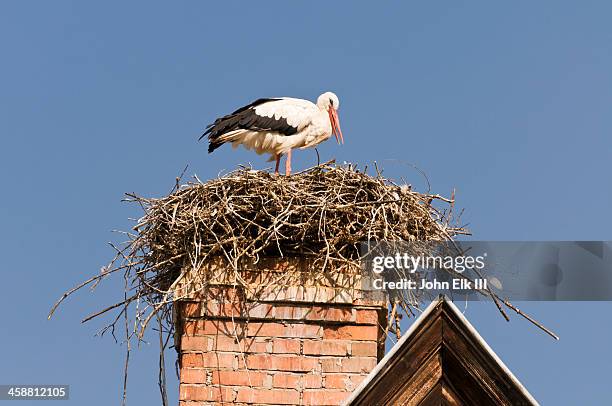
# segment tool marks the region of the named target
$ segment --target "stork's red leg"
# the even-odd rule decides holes
[[[276,161],[275,170],[275,174],[278,175],[279,173],[279,168],[281,157],[280,153],[279,155],[276,155]]]
[[[291,172],[291,159],[292,151],[290,148],[287,153],[286,163],[285,174],[287,176],[289,176]]]

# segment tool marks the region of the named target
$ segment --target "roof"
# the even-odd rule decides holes
[[[415,405],[445,404],[454,405],[538,405],[538,403],[489,346],[454,304],[447,297],[442,296],[430,304],[399,341],[352,394],[344,405],[387,405],[392,404]]]

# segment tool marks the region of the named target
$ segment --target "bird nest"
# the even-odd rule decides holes
[[[419,241],[448,240],[465,230],[450,226],[449,211],[442,211],[435,207],[434,199],[450,204],[451,200],[436,195],[416,193],[408,185],[398,186],[379,175],[372,176],[351,166],[337,166],[323,165],[288,177],[273,175],[267,172],[243,168],[222,177],[206,182],[196,180],[178,188],[168,196],[160,199],[147,199],[133,195],[129,197],[141,204],[146,212],[135,228],[137,232],[127,257],[138,260],[140,271],[147,269],[146,287],[166,292],[187,269],[199,269],[214,257],[223,257],[229,266],[237,269],[240,262],[246,259],[257,262],[263,256],[289,256],[310,257],[324,273],[327,267],[353,263],[359,259],[359,245],[365,241],[379,240]]]
[[[243,261],[257,263],[261,257],[306,257],[319,273],[333,272],[343,266],[359,265],[361,243],[375,240],[398,241],[447,241],[466,230],[451,225],[453,201],[437,195],[413,191],[409,185],[398,185],[383,177],[377,169],[372,175],[351,165],[339,166],[327,163],[287,177],[243,167],[219,178],[204,182],[197,179],[181,185],[179,180],[169,195],[159,198],[146,198],[129,193],[127,200],[139,204],[144,213],[128,236],[128,241],[118,246],[111,244],[117,252],[109,265],[98,274],[65,293],[51,310],[49,318],[64,299],[85,286],[96,286],[103,278],[116,273],[122,274],[125,282],[125,294],[121,300],[86,317],[84,322],[113,310],[118,312],[101,334],[110,331],[114,338],[118,324],[124,324],[125,340],[129,343],[132,338],[142,339],[151,321],[160,335],[161,357],[173,331],[172,305],[176,299],[177,285],[187,283],[184,276],[191,271],[201,272],[198,289],[206,288],[206,264],[223,258],[228,273],[237,271]]]
[[[145,213],[130,233],[125,233],[130,239],[121,246],[114,246],[116,254],[112,262],[97,275],[65,294],[59,302],[79,288],[96,283],[111,273],[123,271],[126,282],[126,295],[124,300],[89,316],[85,321],[119,307],[125,312],[130,304],[144,301],[148,306],[139,306],[136,315],[139,338],[153,318],[161,316],[163,320],[172,321],[170,311],[177,285],[189,270],[199,270],[212,258],[224,258],[230,270],[237,270],[242,260],[257,262],[261,256],[310,257],[320,273],[324,273],[343,265],[358,265],[360,244],[366,241],[380,240],[393,241],[447,241],[467,231],[451,224],[453,201],[437,195],[416,192],[408,185],[399,185],[383,177],[378,170],[372,175],[351,165],[323,164],[287,177],[243,167],[219,178],[204,182],[198,179],[175,187],[169,195],[161,198],[147,198],[129,194],[127,200],[138,203]]]

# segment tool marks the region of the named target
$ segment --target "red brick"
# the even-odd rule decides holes
[[[377,326],[356,326],[351,325],[347,326],[328,326],[324,328],[323,337],[325,339],[341,339],[364,340],[376,341],[378,337],[378,330]]]
[[[184,309],[185,316],[190,317],[203,317],[205,316],[217,318],[248,318],[272,318],[273,305],[267,304],[263,304],[259,303],[255,304],[250,303],[243,307],[240,303],[210,301],[204,305],[200,303],[189,303]]]
[[[343,374],[326,374],[324,380],[324,388],[338,389],[347,390],[347,387],[350,386],[350,379],[347,375]]]
[[[330,358],[328,359],[322,359],[321,362],[322,372],[326,373],[329,372],[341,372],[342,370],[342,358]]]
[[[207,371],[203,369],[198,369],[182,368],[180,372],[180,379],[181,383],[195,383],[199,384],[206,383]]]
[[[343,356],[349,354],[350,342],[346,341],[332,340],[312,341],[304,341],[303,348],[303,353],[307,355],[339,355]]]
[[[360,373],[368,373],[372,371],[376,366],[378,362],[377,358],[371,357],[357,357],[351,359],[355,359]],[[346,372],[351,372],[350,361],[347,366],[343,364],[343,370]],[[352,368],[354,370],[358,368]]]
[[[275,353],[296,354],[300,354],[301,348],[300,340],[296,339],[274,339],[272,342],[272,352]]]
[[[235,367],[236,354],[232,353],[208,352],[204,353],[182,353],[182,368],[228,368],[230,369]]]
[[[222,406],[234,406],[238,405],[243,406],[247,406],[244,404],[238,404],[234,402],[214,402],[216,403],[208,402],[198,402],[184,401],[180,401],[178,406],[213,406],[211,405],[217,406],[221,405]]]
[[[270,304],[258,303],[253,305],[249,304],[246,310],[247,313],[250,318],[272,318],[274,307]]]
[[[351,342],[351,356],[366,356],[375,357],[377,356],[378,346],[376,342]]]
[[[271,343],[269,339],[263,339],[255,338],[245,339],[238,341],[233,337],[224,335],[218,335],[216,336],[209,336],[209,342],[208,351],[231,352],[252,352],[265,353],[270,352],[271,347]]]
[[[351,376],[351,380],[354,384],[356,389],[365,379],[366,379],[368,375],[364,374],[362,375],[353,375]]]
[[[321,388],[322,386],[322,376],[319,374],[305,374],[303,378],[303,387],[306,388]]]
[[[183,305],[183,315],[186,317],[201,317],[205,316],[222,317],[236,317],[245,316],[246,312],[240,307],[240,303],[236,302],[220,302],[212,300],[207,302],[188,302]]]
[[[209,338],[200,336],[181,336],[181,349],[184,351],[191,351],[195,350],[200,351],[208,351],[208,346]]]
[[[354,357],[342,360],[342,365],[341,372],[347,372],[368,373],[373,370],[377,363],[376,358],[362,357]]]
[[[317,325],[296,323],[294,324],[270,323],[249,323],[247,332],[248,336],[285,337],[308,338],[317,338],[321,336],[321,327]]]
[[[206,337],[211,340],[211,345],[209,350],[213,351],[230,352],[238,352],[243,351],[243,348],[239,342],[232,336],[223,335],[219,334],[214,336]]]
[[[318,369],[318,360],[314,358],[307,358],[300,356],[284,356],[274,355],[252,354],[246,357],[248,369],[259,370],[275,370],[297,372],[304,372],[316,370]]]
[[[192,336],[199,335],[228,335],[226,336],[242,335],[244,323],[238,321],[234,322],[230,320],[187,320],[184,325],[184,335]]]
[[[193,317],[199,315],[202,307],[202,302],[187,302],[183,304],[183,316],[188,317]]]
[[[254,338],[251,338],[243,340],[243,351],[250,353],[270,353],[273,345],[273,340],[268,338],[264,339]]]
[[[179,392],[179,399],[182,400],[198,401],[219,402],[234,402],[236,394],[232,388],[218,387],[209,387],[185,385],[181,384]]]
[[[350,322],[356,320],[353,309],[345,307],[341,308],[328,306],[276,306],[274,310],[274,317],[278,320],[304,320],[319,321],[324,320],[328,322]]]
[[[306,316],[306,320],[324,320],[328,322],[346,322],[355,321],[355,317],[351,308],[337,308],[317,306],[313,306]]]
[[[237,302],[242,302],[244,297],[244,293],[239,289],[235,288],[223,287],[208,287],[205,291],[198,293],[200,294],[195,295],[194,300],[199,301],[205,302],[214,300],[220,302],[228,302],[232,303]]]
[[[278,323],[261,323],[249,323],[247,329],[247,335],[251,337],[252,336],[257,336],[264,337],[262,336],[273,337],[277,337],[284,336],[283,333],[285,332],[286,326],[282,324]]]
[[[369,324],[377,326],[379,321],[378,317],[378,313],[376,310],[364,309],[358,309],[356,316],[356,322],[360,324]]]
[[[335,289],[330,287],[312,286],[306,286],[301,289],[302,298],[301,299],[307,302],[327,302],[338,301],[340,298],[339,292],[338,294]]]
[[[273,356],[273,365],[274,369],[278,370],[289,371],[300,371],[304,372],[317,370],[319,363],[317,359],[311,358],[305,358],[300,356],[296,357],[285,357]]]
[[[377,362],[376,358],[366,357],[354,357],[350,358],[333,358],[321,360],[322,372],[341,372],[364,373],[368,373],[375,367]]]
[[[239,361],[238,366],[239,369],[262,370],[272,370],[272,356],[265,354],[245,354],[244,357],[239,357]],[[246,365],[243,363],[246,358]]]
[[[231,353],[209,352],[203,354],[204,366],[211,368],[229,368],[227,369],[235,368],[237,354]]]
[[[300,375],[284,374],[280,373],[276,373],[273,377],[273,386],[276,388],[292,388],[297,389],[300,384]]]
[[[324,388],[347,390],[345,391],[353,392],[356,388],[362,381],[368,375],[340,374],[326,374],[324,380]]]
[[[277,389],[273,390],[253,389],[243,389],[239,390],[235,401],[239,402],[261,404],[279,404],[294,405],[299,404],[300,396],[299,392],[295,390],[287,390]]]
[[[195,336],[196,334],[200,334],[200,331],[203,326],[203,321],[186,321],[183,326],[183,336]]]
[[[338,405],[342,403],[350,396],[350,392],[342,391],[320,390],[305,390],[303,394],[303,405]]]
[[[264,386],[264,384],[267,374],[262,372],[244,370],[240,371],[230,371],[214,370],[212,373],[212,385],[239,386],[250,386],[259,387]]]
[[[202,355],[201,353],[182,353],[181,356],[181,364],[182,368],[203,368],[204,366]]]
[[[300,320],[304,318],[309,309],[305,307],[301,306],[277,306],[274,310],[274,315],[275,319],[280,320]]]
[[[221,317],[229,317],[227,318],[236,317],[244,317],[246,314],[245,309],[242,309],[239,303],[230,303],[226,302],[220,303],[210,302],[212,303],[207,303],[207,314],[212,316]]]

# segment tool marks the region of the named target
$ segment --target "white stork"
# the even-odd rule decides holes
[[[333,92],[326,92],[319,96],[316,104],[306,100],[293,98],[262,98],[231,113],[215,120],[213,124],[209,125],[200,139],[208,135],[209,144],[208,153],[212,152],[226,142],[231,142],[234,148],[241,144],[248,149],[254,149],[258,154],[271,153],[270,161],[276,160],[275,173],[278,174],[281,156],[286,155],[286,176],[291,174],[291,151],[295,148],[303,149],[315,146],[331,137],[333,132],[338,143],[344,143],[337,112],[339,105],[339,98]]]

